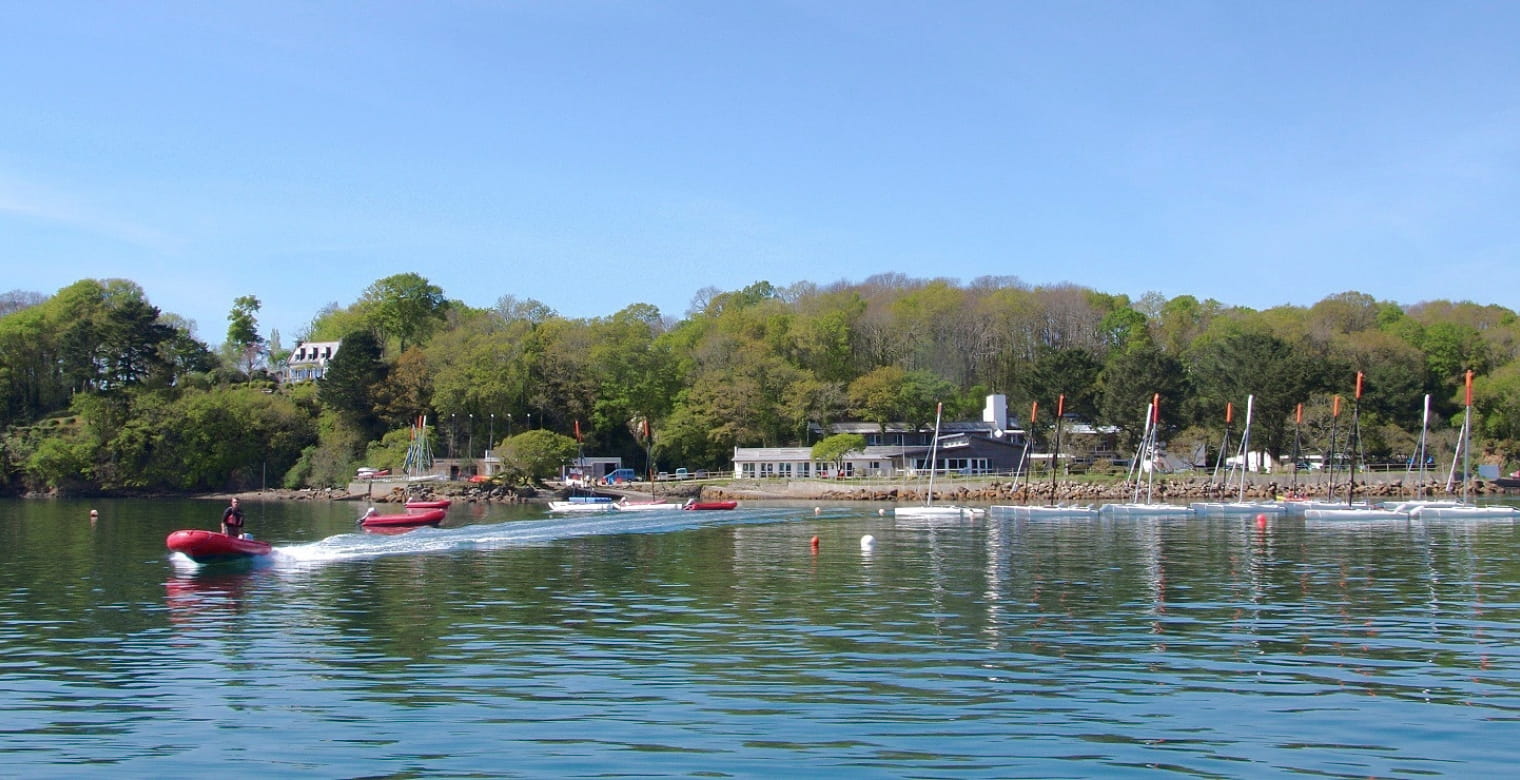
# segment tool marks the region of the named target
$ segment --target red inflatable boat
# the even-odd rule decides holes
[[[167,549],[184,554],[198,563],[207,563],[248,559],[268,555],[272,548],[269,543],[230,536],[217,532],[195,529],[173,531],[166,539]]]
[[[447,499],[440,499],[436,500],[411,500],[404,503],[407,510],[430,509],[445,509],[449,508],[451,504],[451,500]]]
[[[689,500],[681,507],[686,510],[730,510],[735,509],[738,505],[738,501],[703,501]]]
[[[384,528],[430,526],[435,526],[441,523],[447,513],[446,509],[425,509],[412,511],[402,514],[368,514],[358,520],[360,525],[367,528]]]

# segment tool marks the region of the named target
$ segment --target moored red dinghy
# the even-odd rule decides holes
[[[226,535],[218,532],[196,529],[176,530],[167,536],[166,543],[169,550],[184,554],[198,563],[208,563],[249,559],[269,554],[272,548],[269,543]]]
[[[731,510],[737,508],[738,501],[698,501],[691,499],[681,506],[686,510]]]
[[[442,522],[446,514],[446,509],[425,509],[411,511],[401,514],[367,514],[358,521],[360,525],[367,528],[378,527],[402,527],[435,526]]]
[[[412,500],[406,501],[404,505],[406,509],[410,510],[419,509],[447,509],[451,504],[451,500],[447,499],[439,499],[437,500]]]

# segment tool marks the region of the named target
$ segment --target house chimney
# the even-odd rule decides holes
[[[987,395],[983,416],[983,421],[994,425],[994,431],[1005,431],[1008,427],[1007,400],[1006,395],[1000,394]]]

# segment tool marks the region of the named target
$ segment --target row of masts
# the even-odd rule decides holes
[[[1160,453],[1160,393],[1154,395],[1146,410],[1141,439],[1131,464],[1128,480],[1133,486],[1133,501],[1139,504],[1142,486],[1148,503],[1153,495],[1156,463]],[[1251,427],[1254,410],[1254,395],[1247,395],[1244,424],[1233,464],[1229,458],[1234,410],[1233,401],[1226,404],[1224,435],[1213,470],[1213,480],[1219,483],[1221,470],[1227,485],[1232,471],[1239,471],[1238,500],[1245,501],[1246,482],[1245,473],[1251,470]],[[1349,506],[1354,500],[1358,460],[1364,461],[1359,410],[1366,374],[1357,371],[1350,407],[1350,423],[1346,432],[1349,455],[1345,499]],[[1448,493],[1456,485],[1458,460],[1463,459],[1462,474],[1470,474],[1470,444],[1473,371],[1465,374],[1464,418],[1446,485]],[[1333,395],[1328,456],[1323,464],[1327,472],[1326,501],[1337,501],[1338,491],[1335,477],[1340,459],[1339,422],[1342,414],[1343,398]],[[1423,486],[1429,450],[1430,394],[1425,394],[1421,433],[1408,467],[1411,472],[1418,471]],[[1059,395],[1051,453],[1051,503],[1055,501],[1065,395]],[[1298,493],[1298,466],[1303,447],[1304,404],[1299,403],[1295,411],[1292,492]],[[1038,418],[1039,404],[1036,400],[1031,407],[1029,428],[1033,430]],[[1025,463],[1033,441],[1026,441]],[[1468,480],[1463,479],[1464,491]]]

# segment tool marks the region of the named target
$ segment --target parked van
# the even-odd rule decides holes
[[[625,468],[621,468],[608,473],[604,479],[604,484],[609,485],[632,482],[637,480],[637,474],[633,469]]]

